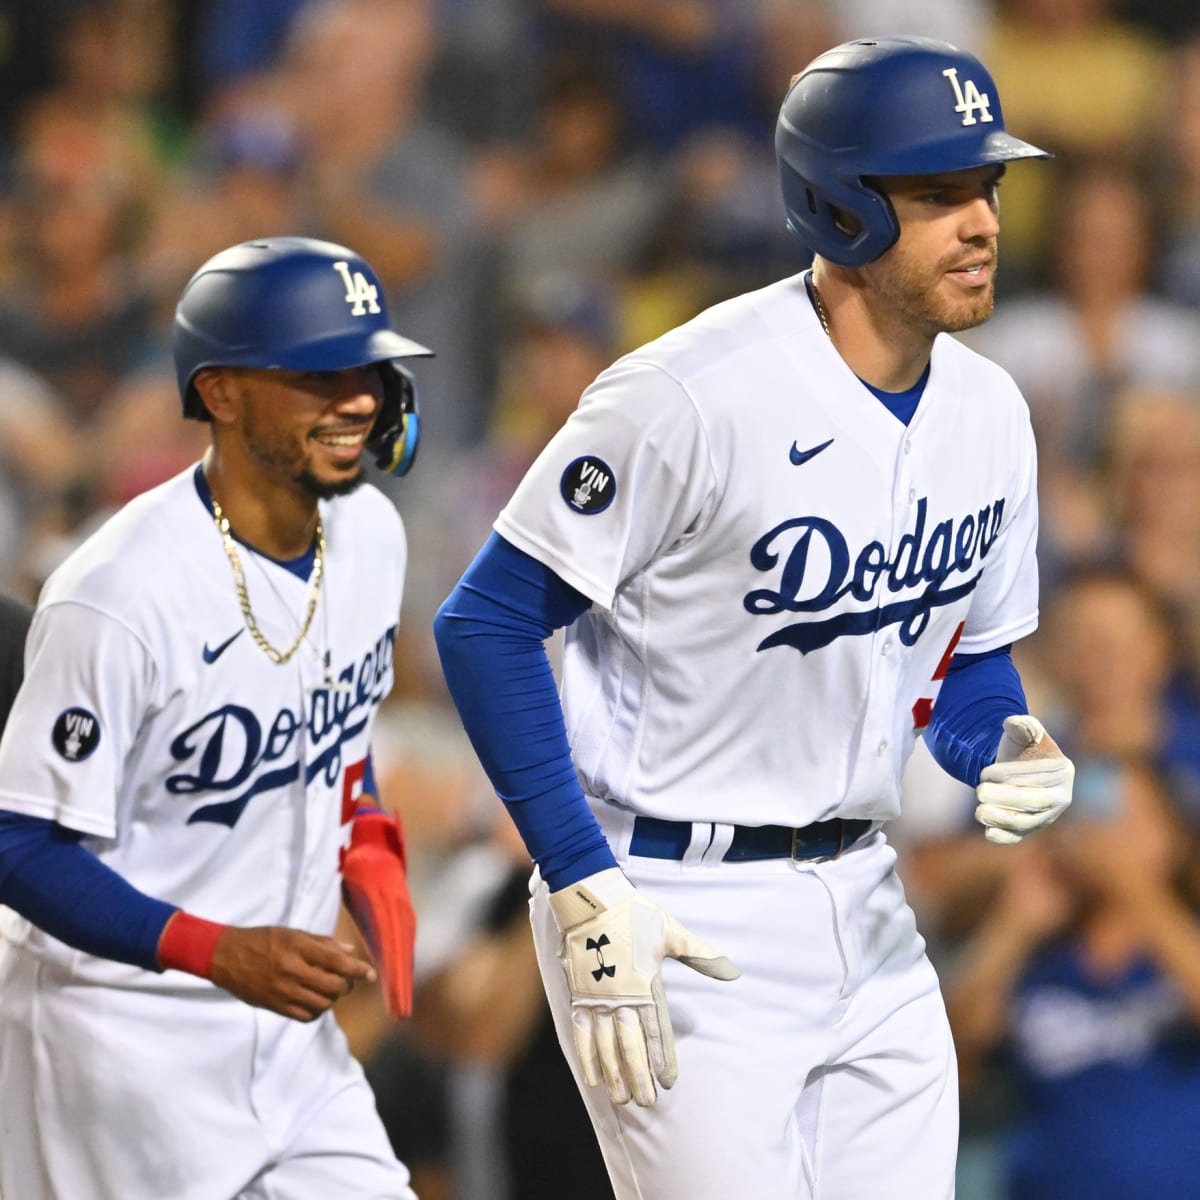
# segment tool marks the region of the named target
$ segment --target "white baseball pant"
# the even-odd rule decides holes
[[[649,1109],[613,1105],[604,1089],[584,1086],[571,1030],[569,993],[557,955],[559,937],[543,882],[533,875],[531,915],[538,958],[560,1040],[591,1116],[618,1200],[855,1200],[886,1196],[891,1200],[952,1200],[958,1131],[957,1071],[951,1035],[939,986],[894,868],[896,854],[878,831],[834,860],[822,862],[684,863],[639,857],[622,857],[619,864],[642,891],[743,970],[740,980],[714,981],[669,959],[662,970],[677,1043],[679,1081]]]
[[[177,997],[82,985],[13,946],[0,946],[0,1191],[23,1200],[385,1200],[415,1200],[406,1169],[395,1159],[361,1070],[330,1013],[312,1024],[301,1024],[246,1005],[218,989]]]

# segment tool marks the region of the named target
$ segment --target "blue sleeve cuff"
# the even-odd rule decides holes
[[[446,682],[478,757],[551,890],[558,890],[594,872],[617,864],[583,794],[572,760],[556,682],[543,644],[554,630],[570,624],[586,611],[591,602],[540,562],[493,534],[438,612],[433,627]]]
[[[0,901],[55,938],[86,953],[160,972],[157,953],[161,933],[176,907],[143,894],[77,842],[79,835],[49,820],[0,811]]]
[[[977,785],[983,768],[993,762],[1003,731],[1005,717],[1028,711],[1026,699],[1018,673],[1011,657],[1011,645],[996,650],[976,655],[955,655],[936,701],[926,739],[933,758],[951,776],[973,787]]]

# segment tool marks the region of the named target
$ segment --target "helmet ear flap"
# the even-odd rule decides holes
[[[415,460],[420,436],[420,421],[415,378],[396,360],[387,360],[378,364],[384,395],[382,404],[366,443],[367,449],[372,452],[377,466],[387,473],[399,477],[407,473]]]
[[[779,163],[788,228],[814,251],[833,262],[852,267],[861,266],[881,256],[899,239],[900,229],[892,205],[876,181],[864,178],[850,186],[835,173],[829,173],[822,185],[798,171],[781,153]]]

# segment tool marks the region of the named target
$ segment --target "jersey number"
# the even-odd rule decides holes
[[[932,681],[942,681],[947,674],[954,652],[963,632],[965,625],[965,620],[957,626],[935,671],[931,677]],[[914,704],[912,710],[914,729],[921,730],[927,727],[930,722],[935,700],[929,697],[921,697]]]
[[[363,782],[365,777],[367,760],[366,757],[348,765],[344,768],[341,813],[341,824],[345,825],[350,822],[363,794]]]

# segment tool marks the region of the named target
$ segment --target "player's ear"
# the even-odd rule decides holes
[[[836,206],[831,205],[830,209],[835,226],[843,233],[854,238],[861,232],[863,227],[861,221],[852,214]]]
[[[217,367],[203,369],[197,373],[193,381],[193,385],[200,400],[214,422],[229,423],[234,419],[235,409],[231,376],[227,370]]]

